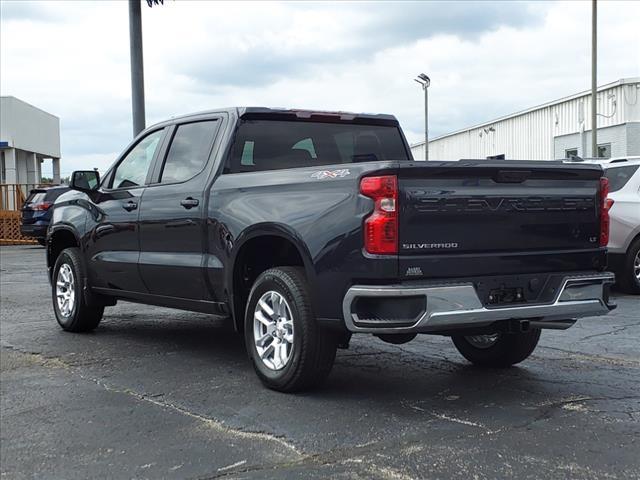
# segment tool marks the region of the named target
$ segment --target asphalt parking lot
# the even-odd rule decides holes
[[[399,479],[422,478],[640,478],[640,298],[617,294],[618,309],[606,318],[589,318],[565,332],[545,331],[534,355],[517,368],[488,371],[472,367],[461,358],[447,338],[423,336],[405,345],[390,345],[368,336],[354,337],[350,350],[340,350],[332,375],[323,390],[290,396],[263,389],[249,365],[241,337],[205,315],[125,303],[109,308],[99,328],[92,334],[68,334],[59,330],[52,313],[42,247],[1,247],[1,422],[0,453],[2,478],[324,478],[329,477]]]

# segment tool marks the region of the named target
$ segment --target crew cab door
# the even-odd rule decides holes
[[[107,174],[94,203],[95,208],[92,213],[94,222],[90,231],[88,242],[88,251],[91,264],[89,269],[92,286],[134,292],[146,292],[138,270],[139,245],[138,230],[138,221],[140,201],[151,172],[153,161],[158,152],[165,133],[163,128],[151,132],[142,138],[125,153],[114,169]]]
[[[206,295],[204,265],[206,208],[203,195],[211,168],[211,152],[221,119],[208,119],[172,126],[169,134],[170,140],[165,151],[157,160],[152,183],[144,192],[140,209],[140,250],[139,269],[144,282],[150,294],[197,300],[204,300]]]

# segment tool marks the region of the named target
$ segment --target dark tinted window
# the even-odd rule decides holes
[[[639,167],[638,165],[628,165],[630,166],[606,168],[605,172],[605,176],[609,179],[609,191],[614,192],[619,190],[623,188]]]
[[[231,173],[292,168],[384,160],[409,160],[408,154],[398,127],[392,126],[365,125],[341,123],[322,123],[298,121],[249,120],[241,123],[232,146],[225,170],[226,173]]]
[[[54,188],[46,191],[46,201],[53,202],[61,195],[69,190],[69,188]]]
[[[205,121],[180,125],[177,129],[168,152],[162,172],[160,181],[164,183],[179,182],[190,179],[203,170],[208,159],[216,130],[216,121]]]
[[[119,164],[116,168],[113,175],[112,188],[128,188],[145,185],[148,171],[155,153],[163,134],[163,130],[159,130],[149,134],[140,140]]]

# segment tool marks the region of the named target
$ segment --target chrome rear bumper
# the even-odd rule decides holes
[[[347,292],[343,301],[343,313],[346,326],[351,332],[374,333],[434,333],[465,328],[484,327],[501,320],[535,320],[537,326],[544,326],[544,322],[549,322],[549,328],[567,328],[572,322],[559,322],[589,316],[603,315],[616,307],[608,302],[608,285],[613,283],[615,278],[612,273],[604,272],[595,274],[568,276],[564,278],[553,301],[545,304],[532,304],[513,306],[485,307],[480,300],[472,283],[448,284],[439,286],[409,287],[402,285],[376,286],[353,286]],[[366,297],[387,298],[395,302],[401,302],[405,299],[413,302],[415,312],[400,321],[392,318],[360,318],[354,307],[355,301]],[[422,306],[416,311],[415,302]]]

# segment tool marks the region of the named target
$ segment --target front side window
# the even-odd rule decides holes
[[[409,156],[399,128],[393,124],[388,126],[342,123],[327,123],[303,121],[261,120],[244,120],[240,125],[234,139],[224,172],[233,173],[308,167],[327,165],[374,161],[397,160],[408,160]]]
[[[186,181],[201,172],[206,165],[216,130],[216,121],[205,121],[179,125],[171,143],[162,171],[160,179],[161,183],[169,183]]]
[[[313,142],[312,138],[308,138],[301,140],[291,147],[293,151],[296,149],[305,150],[308,152],[312,159],[317,159],[317,156]]]
[[[163,134],[163,129],[151,133],[138,142],[135,146],[117,166],[114,173],[111,188],[130,188],[145,185],[148,171]]]

